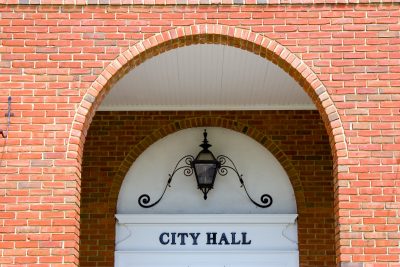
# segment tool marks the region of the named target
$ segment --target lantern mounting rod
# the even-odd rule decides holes
[[[7,138],[8,136],[8,132],[9,130],[11,117],[15,116],[13,115],[15,114],[11,113],[11,96],[9,96],[8,99],[8,109],[7,113],[5,113],[6,118],[7,116],[7,130],[3,131],[5,130],[0,129],[0,133],[3,138]]]
[[[252,203],[258,207],[263,208],[267,208],[271,206],[273,202],[273,198],[268,194],[263,194],[260,199],[261,203],[256,202],[250,195],[245,185],[242,174],[240,174],[233,161],[228,156],[220,155],[215,158],[212,153],[207,149],[212,146],[208,142],[206,129],[203,134],[204,138],[203,143],[199,146],[203,148],[196,158],[191,155],[187,155],[181,158],[177,163],[172,173],[168,175],[169,177],[166,185],[160,197],[155,202],[150,203],[151,199],[148,194],[143,194],[138,197],[138,204],[143,208],[150,208],[158,204],[161,200],[166,192],[167,188],[169,187],[174,176],[178,171],[183,170],[183,174],[186,176],[191,176],[194,172],[198,184],[198,188],[202,191],[205,199],[207,199],[207,194],[213,187],[216,173],[222,176],[226,176],[231,169],[237,176],[241,185],[245,191],[246,194]]]

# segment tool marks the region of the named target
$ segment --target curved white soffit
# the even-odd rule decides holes
[[[187,177],[180,171],[176,173],[162,200],[152,208],[143,208],[138,205],[138,198],[143,194],[148,194],[151,198],[150,204],[160,197],[167,182],[169,173],[171,173],[178,160],[188,154],[195,156],[202,150],[198,146],[203,138],[202,134],[204,128],[192,128],[180,131],[167,136],[156,142],[143,152],[132,165],[122,184],[117,203],[117,214],[296,214],[296,203],[293,189],[287,174],[273,155],[261,145],[246,135],[227,129],[209,127],[208,132],[208,139],[212,146],[210,149],[215,156],[222,154],[230,157],[243,177],[249,193],[255,201],[260,202],[260,196],[266,193],[271,195],[274,203],[268,208],[260,208],[254,205],[247,197],[237,177],[233,171],[229,171],[227,176],[217,175],[213,189],[208,194],[208,199],[204,201],[202,192],[197,189],[197,184],[194,175]]]
[[[128,73],[113,87],[100,106],[99,110],[233,110],[303,110],[316,109],[312,101],[296,81],[281,69],[269,61],[245,50],[233,47],[221,45],[204,44],[184,47],[168,51],[146,61]]]

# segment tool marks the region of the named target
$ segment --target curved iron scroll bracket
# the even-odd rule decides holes
[[[151,197],[147,194],[142,194],[138,199],[138,203],[140,207],[145,208],[150,208],[158,204],[161,200],[166,192],[167,188],[170,187],[171,182],[174,176],[178,171],[183,170],[183,174],[186,176],[191,176],[194,171],[191,165],[194,159],[193,155],[186,155],[179,160],[174,169],[172,173],[168,175],[169,178],[165,187],[161,195],[155,202],[151,203]],[[273,203],[273,198],[268,194],[263,194],[260,198],[261,203],[256,202],[250,195],[246,187],[243,179],[243,175],[239,173],[233,161],[228,157],[224,155],[220,155],[216,158],[220,163],[218,170],[219,175],[224,176],[228,175],[228,170],[232,170],[237,176],[241,184],[244,189],[246,194],[252,203],[258,207],[262,208],[266,208],[270,207]]]
[[[152,203],[150,203],[151,199],[149,195],[147,194],[142,194],[138,199],[138,204],[143,208],[150,208],[156,205],[160,202],[164,195],[168,187],[170,187],[170,184],[174,176],[178,171],[183,169],[183,172],[185,176],[191,176],[193,173],[193,169],[191,168],[191,164],[194,159],[195,158],[191,155],[186,155],[179,160],[171,174],[168,174],[169,178],[165,187],[161,195],[158,200]]]
[[[270,207],[273,203],[273,198],[268,194],[263,194],[260,199],[261,203],[258,203],[252,199],[252,198],[249,194],[243,180],[243,175],[239,173],[235,165],[232,160],[228,157],[224,155],[218,155],[217,158],[221,165],[219,169],[218,168],[218,173],[222,176],[226,176],[228,172],[228,169],[232,170],[237,175],[242,187],[243,187],[246,193],[246,194],[252,203],[261,208],[266,208]]]

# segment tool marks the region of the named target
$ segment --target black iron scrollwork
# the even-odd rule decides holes
[[[178,171],[183,169],[183,174],[186,176],[191,176],[193,173],[193,169],[191,168],[191,164],[194,159],[194,157],[190,155],[186,155],[179,160],[174,169],[172,173],[168,175],[170,177],[169,178],[165,187],[161,195],[158,200],[152,203],[150,203],[151,199],[149,195],[147,194],[142,194],[138,199],[138,204],[143,208],[150,208],[156,205],[160,202],[164,195],[168,187],[170,187],[170,184],[174,176]]]
[[[241,185],[244,189],[246,194],[252,203],[258,207],[263,208],[269,208],[273,203],[273,198],[268,194],[263,194],[260,199],[261,203],[254,201],[250,195],[246,187],[243,179],[243,175],[239,173],[233,161],[228,157],[224,155],[219,155],[216,159],[209,149],[211,146],[208,142],[206,129],[203,134],[204,138],[203,143],[199,146],[203,148],[195,159],[193,155],[187,155],[181,158],[177,163],[172,173],[167,176],[169,176],[168,180],[160,197],[155,202],[151,203],[151,197],[147,194],[143,194],[139,196],[138,201],[139,206],[143,208],[150,208],[158,204],[165,194],[168,187],[169,187],[174,176],[178,171],[183,170],[183,174],[186,176],[190,176],[195,173],[198,184],[198,188],[204,193],[204,199],[207,199],[207,192],[213,188],[216,172],[222,176],[226,176],[231,169],[237,176]]]
[[[273,203],[273,198],[268,194],[263,194],[260,198],[260,200],[262,204],[258,203],[252,199],[248,192],[243,179],[243,175],[239,173],[233,161],[228,157],[224,155],[220,155],[216,158],[220,163],[221,164],[219,170],[218,168],[218,172],[221,176],[225,176],[228,174],[228,170],[230,170],[234,171],[236,175],[237,175],[242,187],[243,187],[246,193],[246,194],[252,203],[261,208],[266,208],[270,207]]]

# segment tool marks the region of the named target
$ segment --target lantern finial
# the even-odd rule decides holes
[[[203,136],[204,136],[203,143],[199,145],[201,146],[199,147],[202,147],[204,151],[208,151],[208,147],[209,149],[212,145],[209,144],[207,138],[207,134],[208,136],[206,129],[204,129]]]

